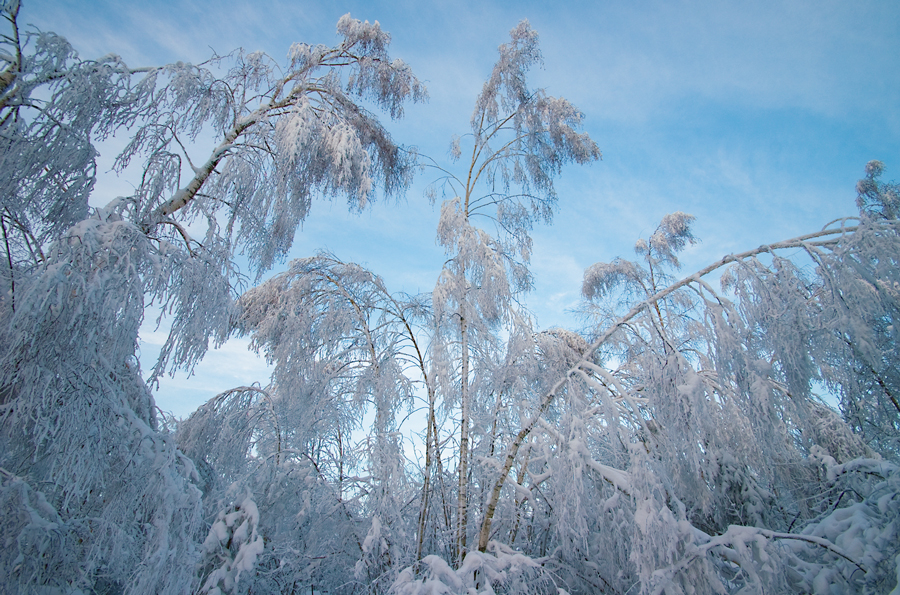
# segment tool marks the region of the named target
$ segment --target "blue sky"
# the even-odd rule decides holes
[[[664,213],[680,210],[696,215],[695,234],[702,240],[683,257],[685,274],[729,253],[814,231],[833,219],[854,214],[854,186],[868,160],[881,159],[887,166],[886,179],[900,180],[900,3],[885,1],[728,2],[724,1],[589,2],[395,1],[270,1],[263,3],[200,0],[152,2],[24,0],[20,20],[65,35],[85,58],[117,52],[132,66],[155,65],[178,60],[197,62],[240,46],[282,58],[293,41],[335,44],[334,25],[342,14],[379,22],[393,36],[392,55],[406,61],[429,88],[429,102],[408,107],[404,120],[389,124],[395,140],[447,164],[450,135],[465,133],[476,96],[510,30],[524,17],[540,35],[545,68],[533,72],[532,85],[569,99],[585,113],[585,129],[603,150],[603,160],[587,167],[567,167],[558,183],[559,208],[552,226],[536,228],[532,264],[536,290],[525,299],[542,327],[578,325],[569,310],[577,305],[583,270],[595,262],[631,256],[635,240],[652,232]],[[385,278],[392,290],[412,292],[431,291],[445,257],[434,242],[438,214],[422,193],[434,175],[425,170],[402,201],[376,204],[360,215],[347,214],[343,202],[318,202],[297,238],[292,258],[327,248],[344,260],[361,262]],[[238,341],[210,354],[190,380],[181,375],[163,382],[156,399],[163,408],[184,415],[222,389],[265,379],[265,369]],[[97,191],[97,204],[128,191],[129,180],[106,176]],[[147,329],[145,357],[159,336]],[[114,143],[102,155],[111,160]]]

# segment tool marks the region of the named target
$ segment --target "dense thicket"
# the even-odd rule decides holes
[[[285,253],[314,196],[342,196],[362,208],[380,186],[388,194],[404,191],[415,162],[358,101],[366,97],[393,117],[425,91],[405,64],[387,55],[389,37],[377,26],[343,17],[336,47],[295,45],[282,68],[264,54],[237,52],[202,64],[131,69],[114,57],[82,61],[61,36],[20,28],[17,2],[1,5],[10,28],[0,47],[0,225],[3,236],[0,305],[0,569],[4,592],[63,593],[558,593],[900,593],[900,385],[896,323],[900,298],[900,189],[881,180],[884,165],[871,161],[858,188],[858,214],[802,236],[734,255],[678,280],[679,252],[694,241],[691,215],[675,212],[635,246],[636,259],[594,264],[584,275],[585,332],[537,328],[518,298],[530,288],[531,226],[551,219],[556,202],[554,181],[565,164],[586,164],[601,156],[574,105],[528,86],[528,70],[540,61],[536,34],[525,21],[514,28],[475,104],[470,133],[452,140],[452,164],[426,163],[439,177],[429,194],[441,202],[437,238],[448,254],[432,293],[413,296],[391,291],[376,273],[325,252],[291,262],[287,270],[242,293],[233,255],[243,250],[257,279]],[[218,395],[185,420],[166,420],[158,413],[134,355],[146,305],[156,302],[172,314],[173,329],[151,376],[199,361],[210,341],[242,333],[275,367],[271,378]],[[144,164],[133,195],[90,210],[96,140],[127,129],[131,139],[117,162]],[[216,143],[203,160],[191,155],[209,134]],[[400,432],[411,423],[422,431],[413,445]]]

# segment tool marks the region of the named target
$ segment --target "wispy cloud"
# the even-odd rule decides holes
[[[476,96],[508,32],[522,18],[528,18],[540,35],[546,68],[533,72],[533,84],[565,97],[585,112],[586,129],[604,151],[604,161],[586,168],[566,167],[558,186],[559,212],[552,227],[536,229],[533,265],[537,291],[526,299],[543,325],[577,325],[565,310],[578,299],[583,268],[618,256],[630,257],[637,238],[651,234],[662,216],[677,209],[695,214],[697,234],[703,241],[685,254],[686,271],[704,265],[723,255],[819,228],[831,218],[853,213],[853,188],[865,162],[878,157],[887,163],[889,178],[900,171],[900,78],[895,77],[900,4],[871,0],[852,2],[802,0],[783,4],[773,0],[746,3],[703,1],[586,2],[485,2],[480,0],[303,2],[289,0],[250,5],[236,1],[169,0],[150,4],[111,1],[25,0],[21,19],[66,35],[85,57],[115,52],[134,65],[205,60],[213,49],[223,54],[236,47],[264,50],[279,60],[292,42],[335,43],[334,25],[339,17],[349,11],[353,16],[379,21],[393,36],[393,53],[407,61],[429,86],[432,100],[427,105],[410,106],[403,121],[389,124],[396,141],[415,147],[445,164],[450,134],[465,134]],[[392,291],[430,291],[446,257],[434,242],[437,213],[422,195],[426,184],[435,178],[434,170],[424,170],[402,202],[378,205],[361,215],[348,215],[341,201],[315,203],[291,256],[307,256],[324,247],[343,259],[360,261],[386,279]],[[233,384],[264,381],[268,375],[242,344],[211,353],[195,373],[208,390],[205,398],[181,378],[164,382],[158,399],[182,408],[180,404],[204,399]],[[107,180],[97,194],[121,195],[134,179]],[[141,331],[148,350],[160,337]]]

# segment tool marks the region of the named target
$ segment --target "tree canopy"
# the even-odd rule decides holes
[[[425,88],[405,63],[389,56],[390,36],[377,24],[341,17],[336,46],[292,45],[287,64],[241,50],[200,63],[131,69],[116,55],[84,61],[60,35],[20,27],[18,1],[0,4],[8,28],[0,40],[0,252],[0,477],[1,575],[9,592],[44,593],[738,593],[900,593],[900,385],[896,322],[900,305],[900,187],[882,180],[885,165],[871,160],[857,188],[857,212],[800,236],[724,257],[683,277],[679,255],[695,241],[692,216],[676,210],[635,246],[635,258],[596,263],[583,274],[582,329],[540,329],[519,298],[531,288],[532,227],[551,222],[558,199],[554,183],[566,168],[599,160],[600,148],[582,129],[583,115],[572,103],[529,84],[529,69],[542,62],[537,34],[525,20],[514,27],[476,101],[467,134],[453,137],[447,164],[395,143],[373,109],[397,119],[408,102],[425,100]],[[381,196],[403,196],[415,172],[434,178],[428,195],[441,211],[436,236],[447,257],[431,292],[415,296],[392,290],[377,273],[325,251],[290,262],[283,272],[264,278],[285,256],[315,197],[343,197],[354,210]],[[165,370],[192,367],[215,341],[243,335],[274,367],[270,378],[218,394],[186,419],[168,418],[154,404],[151,384]],[[127,134],[117,167],[141,164],[133,193],[100,208],[89,205],[96,178],[96,141]],[[137,357],[139,328],[151,304],[171,315],[169,338],[146,379]],[[419,440],[410,445],[399,430],[418,422]],[[195,154],[202,135],[216,138],[210,154]],[[251,289],[236,263],[241,256],[250,264]]]

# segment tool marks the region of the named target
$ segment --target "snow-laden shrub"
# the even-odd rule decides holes
[[[554,594],[566,592],[557,588],[552,578],[543,569],[540,561],[492,541],[489,552],[468,552],[461,566],[455,569],[437,555],[427,555],[414,566],[404,569],[390,588],[391,595],[491,595],[504,593],[537,594]]]

